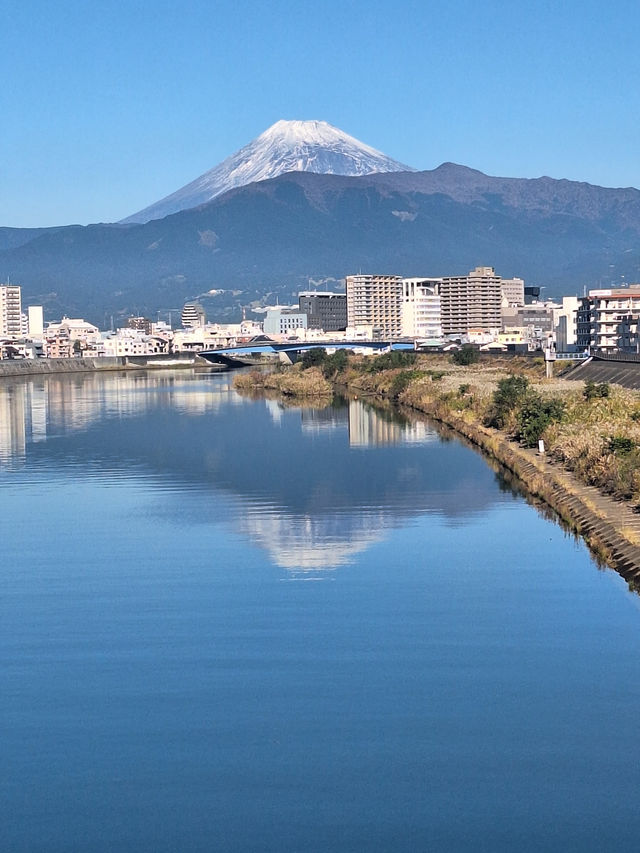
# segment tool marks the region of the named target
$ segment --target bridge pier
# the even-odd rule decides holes
[[[288,365],[291,365],[297,362],[299,354],[297,351],[286,351],[282,350],[278,352],[278,354],[280,363]]]

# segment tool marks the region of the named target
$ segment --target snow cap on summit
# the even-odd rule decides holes
[[[324,121],[279,120],[246,146],[189,184],[158,202],[124,220],[125,223],[142,223],[200,205],[233,188],[275,177],[286,172],[299,171],[352,176],[369,174],[377,172],[414,171],[412,168],[396,161]]]

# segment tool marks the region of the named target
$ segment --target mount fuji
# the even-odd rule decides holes
[[[276,177],[286,172],[304,172],[348,176],[356,176],[387,172],[416,171],[323,121],[292,121],[280,120],[247,145],[204,174],[170,195],[123,220],[122,224],[136,223],[141,224],[206,203],[229,190],[255,182]]]

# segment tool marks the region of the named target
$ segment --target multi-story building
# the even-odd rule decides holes
[[[151,335],[153,330],[153,323],[149,318],[141,317],[129,317],[127,321],[127,328],[140,331],[147,335]]]
[[[579,349],[587,349],[591,351],[615,351],[638,352],[640,345],[640,284],[634,284],[625,288],[591,290],[587,296],[580,299],[576,320],[577,328],[577,344]]]
[[[265,334],[285,335],[294,333],[299,329],[307,329],[307,314],[303,312],[295,310],[282,308],[267,310],[263,326]]]
[[[206,315],[202,306],[196,302],[188,302],[183,307],[181,315],[181,324],[183,328],[194,328],[204,326],[206,323]]]
[[[403,278],[402,283],[402,332],[403,336],[433,340],[442,338],[442,323],[440,290],[441,278]]]
[[[556,344],[556,348],[559,353],[577,351],[577,316],[580,299],[574,296],[562,297],[562,308],[556,312],[556,322],[555,326]]]
[[[402,277],[395,275],[359,275],[346,276],[347,319],[349,327],[371,326],[375,337],[379,339],[396,339],[402,337],[402,298],[403,294]]]
[[[95,347],[101,340],[100,332],[96,326],[82,319],[64,317],[59,323],[49,323],[43,334],[44,338],[44,348],[47,358],[65,358],[80,354]]]
[[[307,329],[321,329],[327,332],[345,330],[347,323],[347,295],[330,292],[304,291],[298,294],[299,311],[307,314]]]
[[[20,286],[7,284],[0,285],[0,334],[9,337],[20,337],[22,333],[22,319],[21,290]]]
[[[42,339],[44,332],[43,310],[43,306],[28,306],[28,333],[31,338]]]
[[[501,325],[501,304],[502,300],[501,277],[496,275],[493,267],[477,267],[465,276],[443,277],[440,287],[442,302],[442,325],[444,334],[464,334],[470,329],[497,330]]]
[[[525,284],[523,279],[519,278],[506,279],[501,278],[501,291],[503,300],[505,300],[509,306],[521,306],[525,304]]]
[[[147,335],[141,330],[129,328],[121,328],[112,334],[104,336],[101,342],[101,353],[106,356],[116,357],[131,356],[140,356],[156,354],[166,354],[169,350],[169,343],[166,339],[156,336]]]

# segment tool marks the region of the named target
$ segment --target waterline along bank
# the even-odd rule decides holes
[[[223,370],[223,366],[217,366],[205,361],[192,353],[178,353],[171,355],[122,356],[87,358],[15,359],[0,360],[0,378],[56,374],[70,374],[100,371],[154,369],[172,369],[202,367],[213,370]]]
[[[471,364],[456,364],[449,356],[392,353],[374,358],[321,357],[315,365],[303,362],[267,373],[254,371],[236,376],[235,383],[237,390],[259,392],[264,389],[307,400],[330,395],[336,389],[358,397],[397,402],[449,426],[515,474],[531,495],[546,502],[570,528],[583,537],[596,557],[618,571],[634,590],[640,586],[640,393],[613,386],[544,378],[544,364],[530,359],[478,360]],[[544,441],[545,453],[538,451],[538,440]]]

